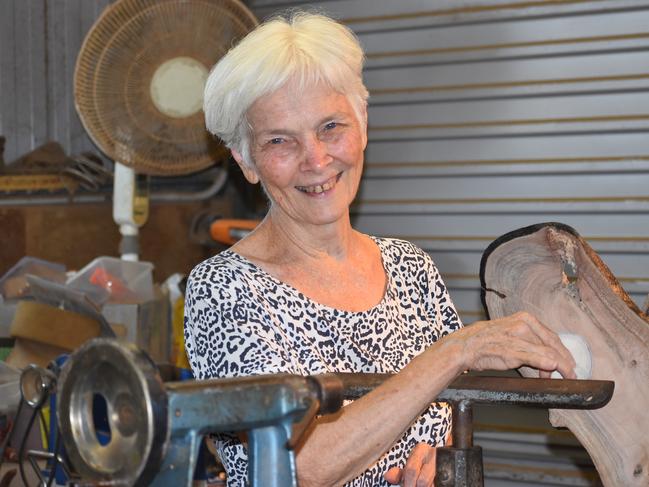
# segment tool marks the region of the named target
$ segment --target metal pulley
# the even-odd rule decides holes
[[[113,481],[120,485],[147,484],[159,470],[168,433],[167,412],[167,396],[162,382],[156,368],[147,355],[132,345],[109,339],[90,340],[69,357],[61,372],[57,400],[58,422],[68,457],[81,478],[97,481]],[[104,409],[108,416],[108,424],[102,429],[92,411]]]

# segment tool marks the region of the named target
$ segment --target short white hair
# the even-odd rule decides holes
[[[240,153],[246,164],[252,165],[250,154],[250,127],[245,114],[256,100],[281,88],[289,81],[299,89],[321,83],[325,84],[348,98],[362,127],[366,129],[365,114],[368,92],[362,81],[364,53],[354,33],[347,27],[321,14],[298,12],[286,17],[276,17],[264,22],[246,36],[213,67],[206,82],[203,106],[207,130],[222,139],[226,146]]]

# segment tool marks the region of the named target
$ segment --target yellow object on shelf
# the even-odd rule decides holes
[[[172,311],[172,328],[173,340],[171,354],[171,361],[176,367],[189,369],[190,367],[185,351],[184,332],[184,297],[180,296],[174,303]]]

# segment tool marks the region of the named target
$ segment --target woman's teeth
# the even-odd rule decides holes
[[[297,187],[297,189],[306,193],[321,193],[328,190],[332,189],[335,185],[337,177],[334,177],[329,180],[321,185],[307,186],[301,186]]]

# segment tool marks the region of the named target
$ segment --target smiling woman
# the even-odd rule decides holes
[[[527,313],[463,328],[442,280],[431,258],[409,242],[361,234],[350,226],[349,207],[358,190],[367,140],[367,92],[361,80],[363,53],[352,31],[325,16],[299,13],[290,18],[275,18],[258,27],[218,62],[207,79],[204,107],[207,128],[227,144],[249,183],[261,183],[270,201],[268,213],[256,229],[229,249],[201,263],[192,271],[187,285],[185,327],[187,354],[197,379],[286,372],[305,375],[328,372],[361,372],[396,373],[390,380],[334,415],[317,418],[297,451],[296,462],[300,486],[341,485],[432,485],[435,473],[435,447],[444,444],[450,433],[450,411],[446,405],[433,402],[440,391],[465,369],[509,369],[523,364],[540,369],[547,376],[556,369],[565,377],[574,378],[574,361],[557,336]],[[228,473],[228,485],[246,485],[247,451],[238,436],[219,435],[215,444]]]

